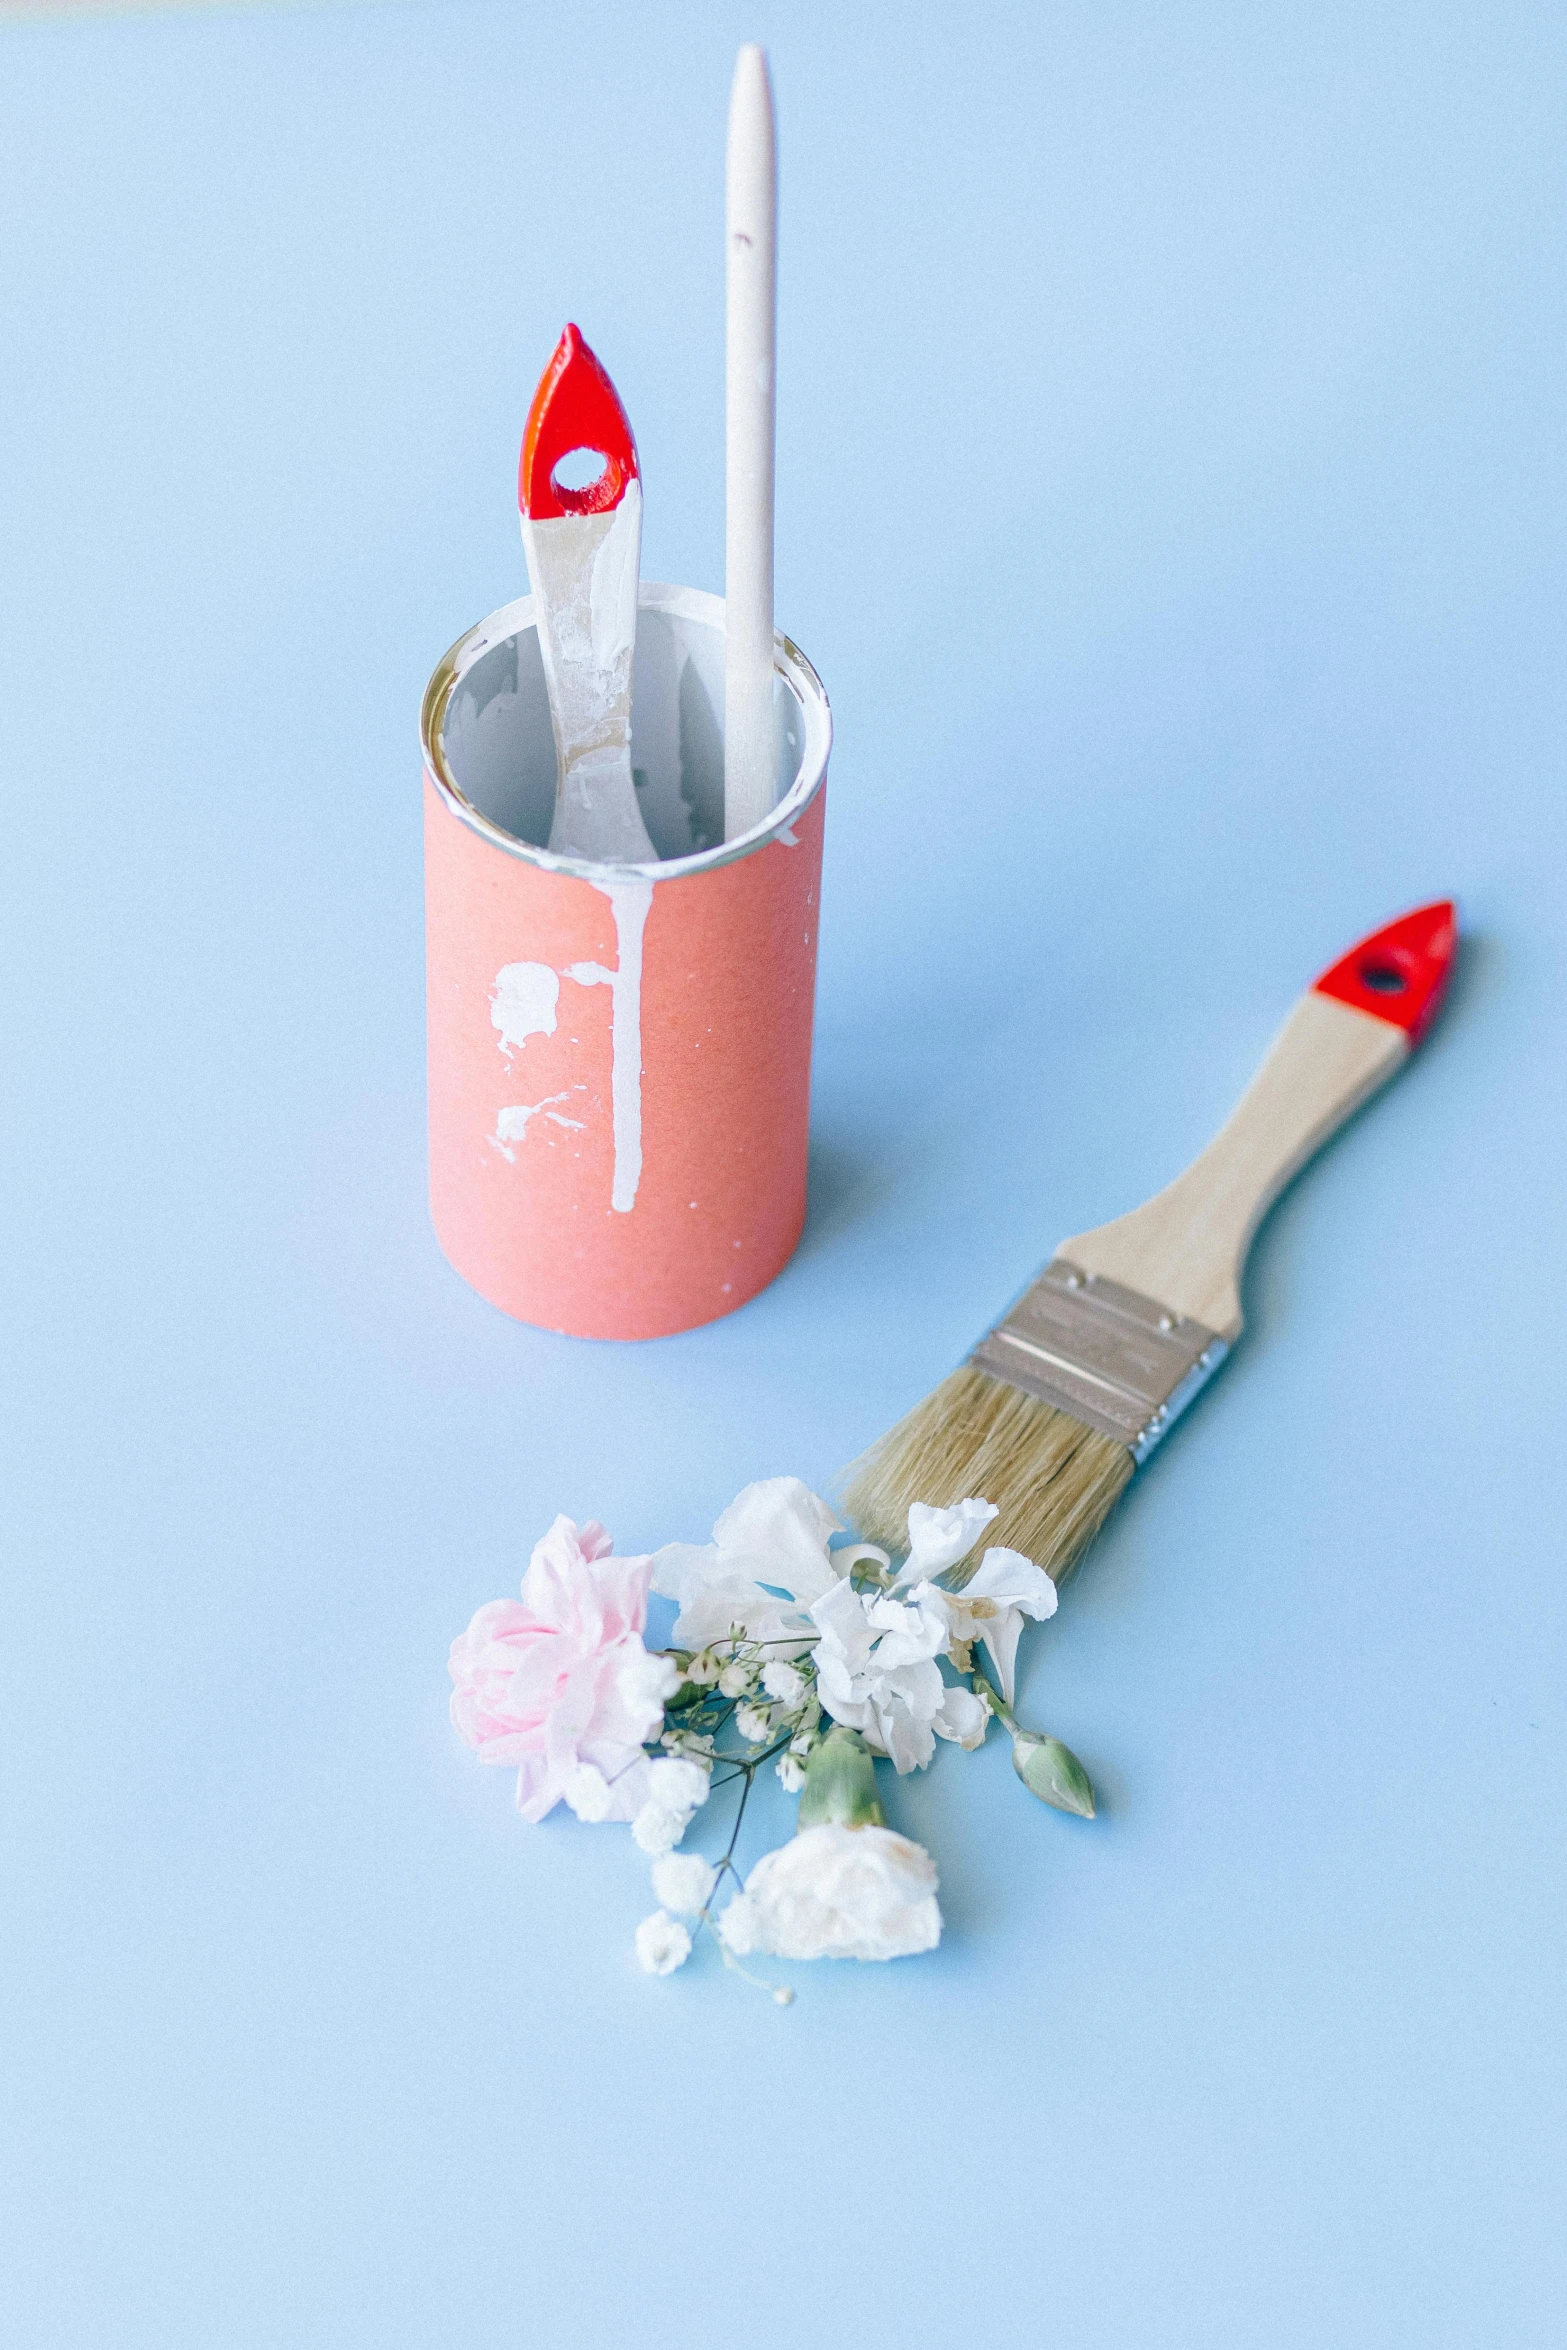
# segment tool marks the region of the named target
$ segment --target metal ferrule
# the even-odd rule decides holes
[[[1225,1359],[1229,1346],[1205,1326],[1110,1280],[1056,1258],[968,1358],[974,1366],[1126,1445],[1137,1464],[1145,1459]]]

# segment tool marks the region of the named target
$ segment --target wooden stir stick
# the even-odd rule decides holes
[[[776,248],[776,146],[774,105],[765,51],[755,44],[741,47],[734,76],[728,126],[726,193],[726,517],[725,838],[732,839],[765,820],[776,801],[773,715]]]

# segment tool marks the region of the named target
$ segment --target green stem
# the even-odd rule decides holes
[[[1015,1737],[1019,1734],[1020,1726],[1013,1711],[1006,1703],[981,1666],[976,1662],[970,1670],[975,1690],[998,1720]]]
[[[754,1766],[744,1766],[745,1785],[738,1805],[733,1828],[722,1866],[730,1867],[748,1799],[754,1774]]]

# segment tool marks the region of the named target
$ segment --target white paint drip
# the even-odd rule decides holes
[[[534,1034],[550,1034],[555,1032],[560,981],[555,969],[536,962],[520,962],[504,966],[497,975],[492,998],[492,1024],[499,1033],[500,1049],[508,1055]]]
[[[594,883],[610,903],[616,928],[617,962],[614,971],[592,960],[567,965],[563,976],[582,986],[607,985],[611,992],[611,1094],[613,1147],[612,1210],[628,1214],[634,1207],[642,1173],[642,1077],[641,990],[644,928],[652,899],[652,881]],[[498,972],[492,1002],[492,1023],[500,1033],[500,1049],[505,1053],[534,1033],[555,1032],[560,977],[550,966],[517,962]],[[492,1141],[513,1164],[511,1144],[523,1141],[530,1120],[542,1111],[554,1124],[580,1131],[584,1122],[563,1118],[550,1105],[568,1099],[565,1092],[536,1103],[502,1107]],[[548,1020],[539,1017],[547,1002]]]
[[[613,972],[592,961],[569,966],[565,975],[585,985],[606,984],[611,988],[614,1167],[611,1207],[626,1214],[634,1207],[642,1169],[641,1092],[642,1065],[641,994],[643,932],[652,897],[651,881],[595,883],[610,902],[616,926],[618,968]]]
[[[618,971],[612,986],[612,1098],[615,1151],[615,1167],[611,1208],[628,1213],[634,1206],[642,1169],[641,1081],[642,1077],[641,990],[644,927],[652,899],[652,882],[605,884],[616,922]]]

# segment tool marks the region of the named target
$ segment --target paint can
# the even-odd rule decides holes
[[[487,1300],[518,1319],[573,1336],[625,1339],[669,1335],[730,1313],[772,1281],[794,1251],[805,1213],[808,1106],[829,707],[815,670],[784,636],[776,637],[774,690],[777,796],[771,814],[749,834],[723,841],[723,600],[696,590],[642,582],[633,683],[633,764],[639,802],[660,861],[621,868],[547,853],[555,790],[555,749],[531,597],[508,606],[466,634],[437,667],[424,700],[430,1192],[435,1233],[452,1266]]]

